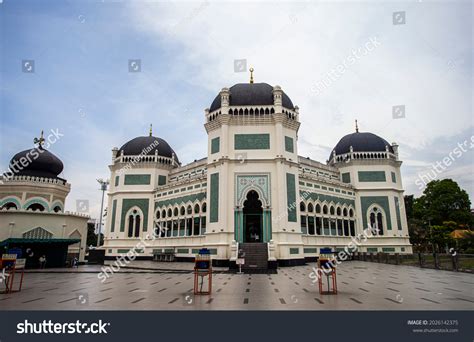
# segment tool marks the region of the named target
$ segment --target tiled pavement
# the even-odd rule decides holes
[[[68,273],[26,273],[22,292],[10,294],[0,294],[0,310],[23,310],[27,309],[50,310],[244,310],[460,310],[474,310],[474,275],[470,274],[355,261],[344,263],[338,267],[338,295],[319,295],[317,286],[312,284],[308,275],[311,271],[311,266],[280,268],[277,274],[266,274],[242,275],[219,272],[214,274],[212,295],[194,296],[192,292],[193,284],[192,272],[186,273],[182,271],[190,268],[191,264],[167,267],[177,267],[180,273],[154,271],[124,272],[113,274],[105,283],[101,283],[93,271],[98,268],[89,268],[87,273],[80,273],[81,269]]]

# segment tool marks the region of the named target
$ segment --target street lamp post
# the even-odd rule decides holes
[[[101,179],[97,179],[98,182],[101,186],[100,190],[102,191],[102,196],[100,213],[99,224],[98,234],[97,241],[97,247],[100,247],[100,239],[102,223],[103,210],[104,198],[105,191],[107,190],[107,187],[109,183],[109,180],[104,180],[100,178]]]

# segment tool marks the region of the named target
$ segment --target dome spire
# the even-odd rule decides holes
[[[152,124],[150,124],[149,135],[151,138],[152,134]]]
[[[357,133],[359,133],[358,121],[356,118],[355,123],[356,134]]]
[[[253,84],[254,83],[253,74],[254,68],[252,67],[251,66],[249,70],[250,72],[250,84]]]
[[[41,148],[42,148],[42,144],[43,145],[45,140],[43,136],[43,130],[42,130],[39,138],[34,137],[34,144],[38,144],[38,147]]]

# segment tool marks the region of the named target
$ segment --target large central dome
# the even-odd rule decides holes
[[[239,83],[229,88],[230,96],[230,101],[229,99],[230,106],[266,105],[274,105],[273,92],[273,87],[266,83]],[[294,106],[290,98],[283,92],[282,101],[283,107],[293,110]],[[221,97],[219,93],[210,106],[210,112],[217,110],[221,107]]]

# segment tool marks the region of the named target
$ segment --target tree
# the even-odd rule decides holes
[[[448,227],[441,225],[436,225],[431,227],[431,233],[429,238],[433,246],[435,251],[439,252],[443,252],[444,247],[449,247],[454,246],[454,241],[451,237],[450,234],[452,230]]]
[[[414,200],[413,207],[413,214],[415,218],[428,222],[429,225],[441,225],[446,221],[453,221],[460,225],[470,225],[472,222],[472,216],[470,212],[470,207],[471,203],[468,195],[466,191],[460,188],[456,182],[450,179],[434,180],[428,183],[421,197]]]
[[[415,195],[405,195],[404,198],[405,208],[407,219],[408,220],[412,219],[413,217],[414,196]]]
[[[97,244],[97,235],[95,231],[95,222],[93,221],[89,222],[88,223],[87,242],[87,246],[96,246]],[[103,245],[103,242],[104,236],[101,232],[101,238],[100,245]]]

